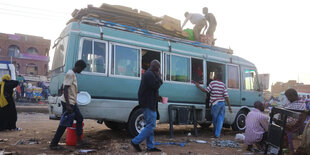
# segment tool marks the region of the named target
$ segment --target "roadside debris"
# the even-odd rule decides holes
[[[92,149],[82,149],[78,151],[80,152],[78,153],[89,153],[96,152],[96,150]]]
[[[0,155],[12,155],[16,152],[5,152],[5,150],[4,149],[0,149]]]
[[[125,145],[122,145],[121,147],[122,149],[127,151],[128,149],[129,151],[129,146]]]
[[[215,146],[223,147],[238,148],[240,148],[239,144],[237,144],[239,143],[231,140],[215,140],[217,141],[212,141],[211,146],[212,147],[217,147]]]
[[[26,140],[22,139],[16,142],[14,145],[27,145],[27,144],[31,145],[36,144],[40,144],[38,140],[32,138],[28,140]]]
[[[188,143],[184,142],[155,142],[155,145],[175,145],[183,147]]]
[[[236,133],[235,140],[242,141],[243,142],[245,138],[244,134],[238,133],[237,135]]]
[[[204,140],[195,140],[196,143],[205,144],[208,142]]]
[[[5,142],[9,141],[7,140],[9,139],[0,139],[0,143]]]

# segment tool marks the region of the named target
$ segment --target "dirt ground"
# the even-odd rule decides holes
[[[4,139],[4,142],[0,142],[0,149],[4,149],[7,152],[13,152],[13,154],[29,154],[33,155],[38,154],[79,154],[79,150],[72,146],[65,146],[65,136],[64,134],[60,142],[67,150],[59,151],[52,151],[48,149],[49,143],[56,131],[59,121],[55,120],[49,120],[48,114],[36,113],[19,113],[17,125],[22,128],[22,131],[8,131],[0,132],[0,139]],[[211,138],[212,133],[212,129],[206,129],[198,128],[198,137],[193,136],[193,126],[174,126],[175,132],[175,138],[170,139],[169,126],[168,124],[158,124],[155,133],[155,142],[187,142],[184,147],[173,145],[158,145],[157,147],[164,151],[160,153],[151,153],[154,154],[183,154],[181,155],[190,154],[221,154],[225,155],[227,154],[231,155],[236,154],[253,154],[246,151],[246,147],[243,143],[239,143],[240,148],[214,147],[211,146],[211,142],[215,140]],[[89,144],[84,149],[93,149],[97,151],[89,154],[137,154],[130,144],[131,137],[127,134],[126,130],[118,131],[113,131],[109,129],[103,124],[98,124],[93,120],[84,120],[84,138]],[[229,129],[224,129],[222,132],[222,136],[219,140],[233,140],[236,133]],[[194,142],[194,140],[204,140],[208,142],[207,144],[202,144]],[[145,152],[146,149],[145,142],[140,145]],[[29,144],[29,141],[34,142],[39,144]],[[192,136],[188,136],[191,131]],[[146,154],[143,152],[139,154]],[[20,143],[24,142],[24,144]]]

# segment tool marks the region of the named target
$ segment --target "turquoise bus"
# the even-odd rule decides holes
[[[51,81],[50,84],[51,97],[49,97],[49,106],[50,118],[61,117],[62,109],[58,91],[62,84],[66,72],[73,68],[75,61],[82,59],[87,63],[87,67],[82,73],[77,75],[79,91],[87,91],[91,96],[91,103],[79,106],[84,118],[98,120],[99,123],[105,122],[106,126],[114,130],[127,129],[131,135],[137,135],[144,127],[143,111],[138,105],[137,94],[142,74],[148,68],[150,61],[156,59],[160,61],[161,65],[161,71],[164,82],[159,91],[160,96],[168,97],[168,104],[159,103],[159,123],[169,123],[168,106],[172,104],[179,105],[190,105],[195,106],[198,123],[204,127],[208,127],[211,123],[210,110],[205,104],[206,95],[196,88],[192,80],[199,82],[204,88],[208,84],[216,72],[220,72],[223,76],[223,80],[228,88],[233,113],[226,112],[225,121],[226,126],[231,126],[235,130],[245,130],[245,117],[256,100],[262,101],[262,90],[259,83],[257,70],[254,64],[240,57],[233,55],[230,50],[218,47],[205,45],[198,42],[190,41],[156,33],[146,30],[92,18],[86,18],[78,22],[72,22],[67,25],[58,38],[55,43],[55,52],[52,67]]]

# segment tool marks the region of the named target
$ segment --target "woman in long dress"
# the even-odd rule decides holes
[[[7,130],[20,130],[20,128],[17,128],[16,125],[17,117],[17,113],[15,103],[13,96],[13,89],[17,86],[19,82],[11,79],[10,75],[7,74],[2,77],[2,80],[0,84],[0,127],[0,131]]]

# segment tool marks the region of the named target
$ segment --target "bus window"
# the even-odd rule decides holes
[[[127,47],[118,45],[114,45],[113,50],[111,55],[112,57],[112,62],[115,64],[111,65],[113,70],[110,72],[115,74],[113,75],[118,75],[134,77],[140,77],[140,50],[135,48]]]
[[[93,60],[94,58],[93,72],[104,73],[106,73],[106,43],[98,42],[94,42],[94,53]]]
[[[239,71],[237,66],[229,65],[227,65],[228,81],[228,88],[237,89],[239,89]]]
[[[173,81],[186,82],[190,82],[190,58],[183,57],[174,55],[171,55],[171,80]]]
[[[82,58],[86,63],[86,68],[83,70],[86,71],[90,72],[92,69],[91,70],[92,64],[91,66],[92,62],[92,41],[90,40],[85,40],[83,41],[82,52]]]
[[[191,64],[192,62],[191,68],[192,66],[192,80],[201,83],[199,84],[203,84],[203,60],[192,58],[191,61],[192,59]]]
[[[67,49],[68,37],[67,35],[66,37],[65,37],[59,41],[56,47],[54,56],[52,66],[52,71],[56,70],[54,69],[59,69],[65,65],[65,61]]]
[[[170,55],[169,54],[165,54],[165,63],[164,68],[165,66],[164,70],[165,76],[165,80],[170,81]]]
[[[89,72],[106,73],[106,43],[104,42],[100,42],[89,40],[85,40],[83,41],[82,54],[82,58],[86,63],[87,66],[86,67],[84,71]]]
[[[160,56],[161,56],[160,52],[157,52],[146,50],[143,49],[142,52],[142,73],[143,75],[145,71],[147,71],[150,66],[151,61],[155,60],[155,59],[159,61],[160,62],[161,62],[160,60]]]
[[[258,90],[259,86],[258,87],[258,82],[255,70],[251,69],[245,69],[244,72],[244,85],[243,89],[246,90],[252,91],[254,90]]]
[[[222,75],[222,77],[221,81],[225,83],[225,65],[218,63],[211,62],[207,62],[207,84],[208,84],[213,80],[214,80],[216,74],[218,73]]]

